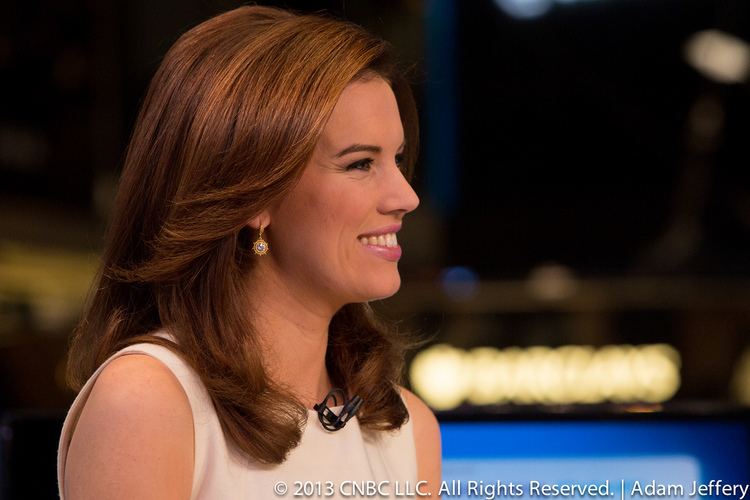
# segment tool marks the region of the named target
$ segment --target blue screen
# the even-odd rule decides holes
[[[733,498],[750,500],[748,449],[748,431],[745,423],[734,421],[527,421],[496,421],[492,422],[441,422],[443,462],[443,498],[612,498],[616,500],[655,498]]]

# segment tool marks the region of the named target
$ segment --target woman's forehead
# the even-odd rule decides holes
[[[395,96],[389,84],[380,77],[363,80],[358,80],[349,84],[342,93],[322,133],[319,144],[327,152],[337,152],[355,143],[370,143],[377,142],[380,147],[397,147],[404,141],[404,133]]]

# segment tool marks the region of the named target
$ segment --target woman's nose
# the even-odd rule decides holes
[[[382,213],[400,212],[403,214],[409,213],[417,208],[420,202],[419,198],[409,182],[407,180],[398,166],[394,166],[389,177],[388,185],[384,191],[384,195],[381,201],[381,209]]]

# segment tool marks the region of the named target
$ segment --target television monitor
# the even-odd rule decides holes
[[[687,411],[634,413],[614,412],[553,414],[539,413],[533,415],[449,413],[439,414],[442,437],[443,470],[442,497],[449,498],[577,499],[581,498],[622,500],[696,498],[750,499],[750,441],[748,413],[741,411],[704,413]]]

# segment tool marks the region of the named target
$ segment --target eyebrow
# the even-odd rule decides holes
[[[352,144],[339,152],[334,156],[337,158],[353,153],[360,152],[367,152],[375,154],[379,154],[382,152],[382,148],[378,146],[373,145],[359,144]],[[405,147],[405,142],[404,141],[399,148],[399,151]]]

